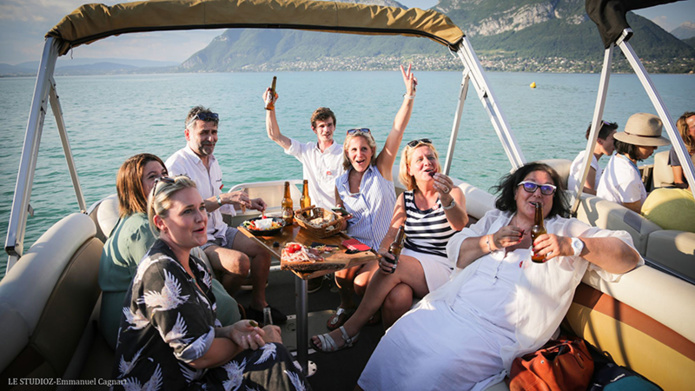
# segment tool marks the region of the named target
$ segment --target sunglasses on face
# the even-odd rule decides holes
[[[218,121],[220,116],[216,113],[214,113],[200,112],[190,119],[187,125],[193,124],[192,123],[196,120],[200,120],[205,122]]]
[[[347,130],[346,134],[349,135],[355,134],[358,133],[371,133],[370,129],[368,128],[355,128]]]
[[[554,194],[556,190],[556,186],[548,184],[541,185],[531,181],[523,181],[518,184],[518,186],[522,186],[525,191],[529,193],[534,193],[539,187],[542,195],[550,195]]]
[[[430,139],[426,138],[422,138],[422,139],[413,140],[409,142],[408,143],[407,145],[411,147],[415,147],[420,144],[432,144],[432,142]]]

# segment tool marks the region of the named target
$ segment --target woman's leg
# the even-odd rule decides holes
[[[412,289],[409,285],[401,283],[394,287],[387,296],[382,306],[382,322],[384,329],[388,329],[397,320],[412,307],[414,293]]]
[[[397,285],[402,283],[409,285],[416,295],[425,295],[428,291],[423,269],[418,260],[408,256],[402,256],[394,274],[387,274],[379,270],[374,272],[371,280],[368,285],[364,296],[357,310],[353,315],[344,325],[345,330],[350,337],[356,335],[374,313],[380,308],[390,291]],[[341,336],[340,330],[334,330],[329,334],[340,348],[345,342]],[[315,344],[320,345],[320,341],[317,336],[311,337]]]

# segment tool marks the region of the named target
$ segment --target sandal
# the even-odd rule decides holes
[[[338,307],[336,313],[329,318],[326,325],[328,329],[332,331],[338,328],[344,324],[351,316],[355,312],[355,308],[347,309],[340,307]]]
[[[346,331],[343,326],[340,326],[339,329],[345,342],[343,346],[339,347],[336,345],[335,340],[331,337],[329,333],[320,334],[316,336],[319,340],[322,346],[318,346],[314,341],[312,337],[311,341],[312,345],[319,351],[326,353],[335,352],[346,348],[350,348],[357,342],[360,332],[356,333],[353,337],[349,337]]]

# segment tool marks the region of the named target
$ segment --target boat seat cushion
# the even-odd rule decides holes
[[[691,232],[695,232],[695,200],[692,194],[689,190],[673,188],[659,188],[651,192],[645,201],[642,207],[642,215],[662,228],[668,230],[674,230]]]
[[[695,233],[671,230],[661,230],[653,232],[649,235],[649,245],[647,249],[646,258],[678,274],[695,281]]]
[[[635,247],[643,256],[646,252],[649,234],[662,228],[648,220],[639,214],[617,203],[595,196],[583,193],[580,199],[580,203],[577,213],[577,218],[591,225],[606,229],[617,230],[626,230],[631,236]]]
[[[653,187],[656,188],[664,187],[673,185],[674,179],[672,167],[668,164],[669,150],[665,151],[659,152],[654,155],[654,161],[652,177],[653,179]]]
[[[9,271],[0,284],[0,319],[4,319],[0,325],[0,366],[1,378],[13,377],[56,378],[62,376],[81,337],[100,293],[97,280],[97,276],[102,244],[95,236],[96,228],[92,220],[86,215],[77,213],[65,217],[43,234]]]
[[[118,199],[116,194],[113,194],[101,200],[95,212],[98,231],[98,236],[103,236],[104,243],[117,224],[119,217],[119,206]]]
[[[454,178],[452,178],[454,184],[462,190],[464,194],[466,202],[466,211],[471,218],[478,220],[490,210],[495,209],[495,197],[491,194],[474,186]]]
[[[562,186],[563,184],[564,189],[567,189],[568,179],[570,174],[570,170],[572,162],[572,160],[564,159],[546,159],[539,161],[546,164],[552,167],[559,175],[562,181]]]

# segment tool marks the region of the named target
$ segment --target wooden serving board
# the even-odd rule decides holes
[[[372,250],[350,254],[346,253],[347,248],[340,244],[345,240],[352,238],[344,233],[325,238],[316,238],[307,230],[299,227],[296,223],[290,226],[286,226],[277,236],[255,236],[243,227],[238,227],[239,231],[258,242],[274,256],[281,261],[281,269],[290,270],[303,279],[313,278],[346,268],[360,265],[379,258],[378,254]],[[338,246],[338,250],[328,253],[320,254],[325,258],[324,262],[284,262],[281,258],[281,251],[288,242],[296,242],[306,246],[310,246],[315,243]]]

